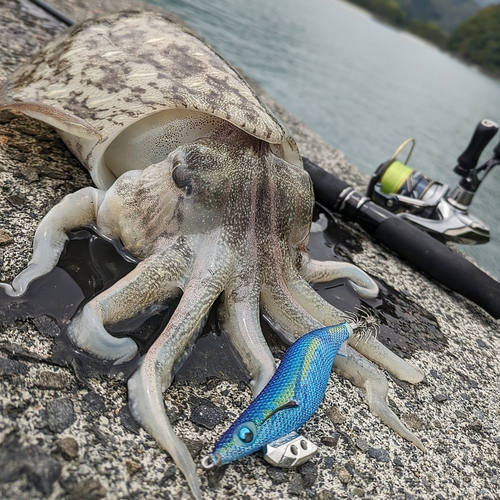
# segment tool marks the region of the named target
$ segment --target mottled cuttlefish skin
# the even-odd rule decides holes
[[[158,13],[129,11],[84,22],[63,33],[45,47],[30,61],[12,75],[8,89],[8,107],[47,121],[58,128],[67,145],[87,168],[97,186],[104,189],[109,188],[116,178],[128,168],[109,158],[103,158],[115,138],[129,127],[148,117],[153,126],[159,127],[156,114],[166,110],[192,111],[191,119],[204,122],[191,127],[210,126],[220,119],[231,123],[251,135],[272,144],[283,145],[295,163],[300,163],[297,147],[284,126],[266,108],[255,93],[234,69],[212,49],[186,28],[170,20],[169,16]],[[150,133],[140,146],[136,143],[140,132],[136,131],[133,158],[133,168],[144,168],[162,159],[183,140],[187,132],[184,124],[165,135]],[[117,150],[127,146],[126,141],[120,141],[113,149]]]
[[[335,358],[342,344],[350,338],[354,332],[348,323],[344,322],[339,324],[326,327],[307,333],[292,344],[283,357],[274,375],[262,391],[221,437],[204,463],[208,465],[223,465],[253,453],[266,445],[299,428],[315,413],[323,399]]]
[[[137,344],[129,337],[116,338],[105,327],[134,317],[171,299],[181,298],[166,327],[139,362],[138,368],[128,381],[129,403],[133,416],[172,457],[185,476],[195,498],[201,498],[201,487],[193,459],[171,426],[164,407],[163,392],[172,382],[173,372],[189,351],[217,299],[220,323],[248,371],[254,396],[260,393],[275,372],[274,359],[261,329],[261,314],[288,344],[312,330],[346,320],[344,315],[318,295],[309,284],[346,278],[362,297],[376,297],[379,288],[369,276],[351,263],[312,260],[307,253],[314,202],[312,183],[304,168],[294,139],[238,73],[199,38],[161,13],[128,11],[88,20],[60,34],[30,61],[16,71],[0,92],[0,110],[19,112],[52,125],[69,148],[89,172],[95,184],[68,195],[48,212],[35,231],[33,258],[11,284],[0,284],[7,295],[22,297],[32,282],[56,267],[70,231],[91,224],[105,237],[119,242],[140,262],[132,272],[88,302],[71,320],[68,330],[69,339],[81,350],[119,365],[139,356]],[[384,374],[364,357],[373,360],[399,378],[416,384],[424,374],[394,354],[373,338],[347,346],[347,357],[336,357],[334,369],[365,390],[371,410],[398,433],[423,449],[422,444],[399,420],[386,404],[387,382]],[[277,411],[276,417],[294,410]]]

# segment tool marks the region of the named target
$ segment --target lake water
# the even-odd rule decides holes
[[[196,30],[217,50],[261,85],[267,92],[331,144],[345,153],[351,162],[366,174],[371,174],[380,163],[388,158],[402,141],[413,136],[418,142],[409,166],[426,173],[430,177],[454,187],[459,178],[452,172],[457,158],[465,148],[476,125],[484,117],[500,123],[500,82],[489,78],[417,38],[376,21],[368,14],[348,4],[332,0],[150,0],[181,17]],[[492,240],[485,245],[461,247],[500,279],[500,166],[492,172],[476,194],[470,211],[489,226]],[[500,138],[500,132],[481,158],[487,159]]]

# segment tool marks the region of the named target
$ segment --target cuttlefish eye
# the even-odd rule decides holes
[[[257,434],[257,430],[255,424],[252,422],[247,422],[240,425],[236,430],[234,434],[235,437],[238,442],[243,445],[249,445],[253,443],[255,439]]]
[[[181,189],[183,189],[188,196],[192,194],[193,187],[192,184],[192,180],[190,176],[186,171],[186,167],[182,161],[177,159],[173,162],[172,176],[174,183]]]

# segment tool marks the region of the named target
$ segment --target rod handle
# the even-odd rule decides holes
[[[459,156],[457,161],[458,163],[453,171],[463,177],[467,176],[470,170],[474,169],[477,165],[481,154],[487,145],[497,132],[498,130],[498,125],[494,122],[484,118],[477,126],[473,134],[469,144],[463,153]]]

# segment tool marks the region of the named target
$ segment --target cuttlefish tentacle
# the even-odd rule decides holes
[[[414,384],[421,382],[425,375],[421,369],[412,365],[405,360],[399,357],[374,337],[371,336],[359,342],[356,338],[350,339],[349,343],[358,352],[375,363],[388,371],[399,379]]]
[[[165,412],[164,403],[162,394],[163,386],[161,379],[160,368],[153,365],[162,364],[158,358],[152,359],[148,352],[147,358],[142,361],[140,366],[128,381],[129,406],[132,414],[137,421],[171,456],[175,463],[185,476],[194,497],[198,500],[202,498],[199,480],[196,470],[196,466],[185,443],[176,435]],[[178,350],[172,346],[172,351]]]
[[[35,233],[33,247],[33,255],[27,267],[15,277],[11,286],[2,282],[1,286],[9,296],[18,297],[23,295],[31,283],[38,278],[48,273],[56,266],[68,240],[67,231],[95,222],[98,210],[104,198],[105,191],[90,187],[87,187],[67,196],[47,213],[40,223]]]
[[[196,466],[185,443],[176,435],[165,412],[164,403],[162,393],[163,387],[159,368],[155,368],[154,364],[161,364],[158,359],[151,359],[148,352],[148,360],[144,359],[139,367],[128,381],[129,406],[132,414],[137,421],[171,456],[177,466],[183,473],[188,483],[194,497],[198,500],[202,499],[200,484],[196,470]]]
[[[254,397],[261,392],[273,375],[275,370],[275,364],[274,359],[261,330],[259,310],[259,294],[260,284],[255,282],[242,287],[231,287],[225,291],[223,303],[220,310],[220,317],[222,321],[222,327],[225,331],[230,332],[232,343],[250,373],[253,393]]]
[[[168,451],[185,476],[195,498],[201,499],[200,487],[195,465],[185,445],[174,433],[165,411],[162,393],[171,383],[176,364],[189,350],[199,329],[217,298],[227,285],[230,269],[230,265],[222,265],[230,260],[228,256],[214,249],[196,259],[192,275],[181,299],[167,326],[141,361],[140,365],[128,382],[130,408],[134,417],[141,425],[162,447]]]
[[[295,269],[291,256],[287,256],[287,252],[282,252],[280,256],[283,264],[281,268],[271,271],[272,280],[268,280],[262,287],[262,305],[267,317],[271,320],[273,324],[292,335],[292,341],[309,331],[342,321],[341,313],[330,305],[329,311],[335,310],[337,313],[324,318],[320,315],[317,316],[311,312],[319,312],[325,302],[302,278]],[[307,302],[309,297],[312,302]],[[309,294],[309,290],[315,294]],[[322,323],[323,318],[326,322]]]
[[[115,364],[126,362],[133,358],[137,352],[137,346],[131,338],[117,338],[106,332],[105,325],[115,323],[135,316],[153,305],[161,303],[180,294],[179,281],[192,259],[190,252],[180,244],[174,244],[173,246],[140,262],[133,271],[85,305],[83,309],[73,319],[68,331],[69,338],[76,346],[102,359],[114,360]]]
[[[423,379],[424,374],[419,368],[415,367],[403,359],[399,357],[378,341],[374,336],[369,336],[361,341],[356,334],[349,341],[352,347],[369,359],[388,371],[401,380],[413,383],[418,383]],[[287,285],[295,301],[301,305],[308,313],[319,321],[324,325],[334,324],[342,317],[342,313],[316,293],[310,285],[306,282],[293,270],[289,270],[287,276]]]
[[[364,390],[366,396],[366,400],[372,414],[376,415],[388,426],[405,439],[414,444],[420,449],[425,452],[426,450],[421,441],[408,429],[404,425],[395,414],[388,406],[386,401],[388,390],[388,383],[382,371],[377,368],[369,361],[350,347],[348,347],[348,357],[343,357],[337,356],[334,363],[334,370],[340,375],[348,379],[356,386]]]
[[[279,286],[276,284],[270,288],[263,284],[261,292],[261,306],[267,319],[270,320],[271,325],[284,340],[291,344],[294,340],[308,332],[324,326],[317,320],[307,313],[303,307],[295,301],[292,295],[286,286]]]
[[[307,254],[303,254],[303,263],[302,275],[308,282],[315,283],[321,283],[343,278],[348,279],[353,289],[363,298],[373,298],[377,297],[379,290],[377,285],[371,277],[359,268],[352,264],[344,262],[332,261],[320,261],[309,258]]]
[[[68,329],[68,335],[70,339],[77,347],[102,359],[113,360],[115,364],[123,363],[132,359],[136,354],[138,350],[136,343],[130,338],[125,337],[121,338],[115,337],[108,333],[103,326],[102,312],[97,304],[90,302],[74,317]]]
[[[328,325],[334,324],[342,320],[343,313],[330,304],[317,293],[299,274],[295,269],[289,267],[286,277],[287,287],[295,301],[313,317],[323,324]]]

